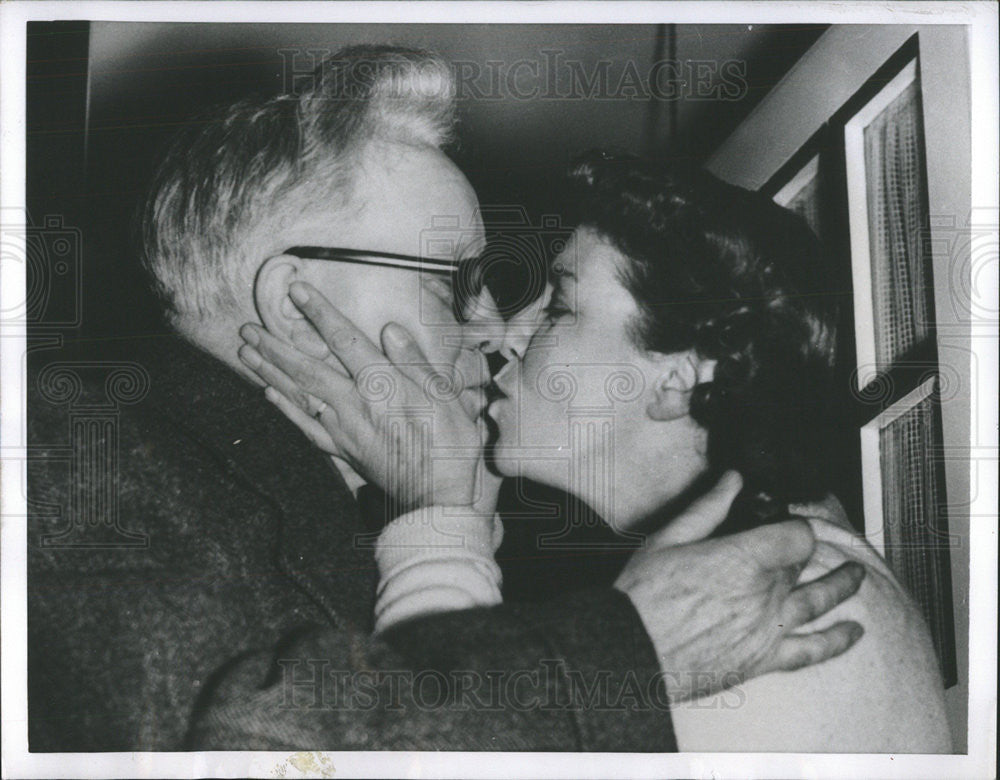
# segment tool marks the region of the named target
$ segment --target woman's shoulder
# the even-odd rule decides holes
[[[814,514],[796,512],[808,518],[818,540],[814,555],[800,581],[815,579],[851,559],[865,565],[867,577],[856,595],[802,630],[820,630],[843,620],[856,620],[866,631],[857,644],[838,658],[790,673],[776,673],[753,679],[736,689],[675,710],[675,726],[682,750],[811,751],[844,752],[949,752],[950,738],[944,711],[943,691],[934,649],[920,611],[875,550],[826,508],[817,507]]]
[[[919,608],[904,586],[897,579],[885,560],[868,541],[851,527],[837,499],[832,496],[823,502],[793,507],[793,515],[806,519],[816,536],[816,548],[808,564],[799,576],[799,583],[815,580],[851,560],[862,565],[866,568],[866,577],[857,594],[811,624],[811,628],[822,628],[847,619],[863,621],[867,618],[873,623],[870,627],[879,641],[891,645],[898,641],[908,646],[910,641],[926,639],[929,647],[930,637]]]

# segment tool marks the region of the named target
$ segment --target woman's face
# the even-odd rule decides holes
[[[507,353],[516,355],[495,380],[507,397],[494,402],[488,411],[500,428],[495,457],[498,468],[506,476],[521,476],[562,489],[583,499],[614,528],[626,529],[677,494],[706,467],[703,455],[691,451],[696,439],[691,420],[663,422],[650,416],[648,409],[665,369],[665,356],[639,350],[630,339],[629,326],[639,312],[635,300],[618,279],[625,258],[591,229],[578,229],[564,250],[553,262],[550,282],[543,297],[545,309],[534,308],[510,321],[506,343]]]

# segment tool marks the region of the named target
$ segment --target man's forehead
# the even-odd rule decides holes
[[[363,165],[359,167],[355,184],[355,197],[366,199],[368,208],[384,201],[407,206],[408,211],[423,216],[463,216],[467,223],[478,210],[478,202],[473,188],[459,168],[440,150],[430,147],[395,144],[382,144],[372,146]]]
[[[370,153],[357,169],[346,200],[338,202],[334,198],[327,209],[322,203],[300,212],[288,232],[293,244],[324,245],[368,250],[440,257],[463,257],[480,252],[484,241],[483,223],[475,194],[465,177],[443,154],[436,150],[406,147],[394,150],[385,160],[373,160]],[[449,251],[441,251],[446,246],[452,247]]]

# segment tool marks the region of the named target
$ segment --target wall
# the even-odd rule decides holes
[[[817,25],[678,25],[671,29],[672,46],[665,45],[665,25],[462,25],[204,24],[94,22],[90,27],[87,200],[93,215],[85,240],[90,289],[139,291],[126,238],[132,214],[150,176],[156,154],[175,130],[207,106],[256,92],[275,93],[292,85],[292,77],[307,78],[311,67],[325,55],[351,43],[393,43],[431,48],[460,67],[459,74],[481,73],[460,90],[460,143],[455,155],[485,204],[525,206],[533,221],[546,212],[551,189],[569,160],[588,148],[611,147],[630,152],[658,152],[702,159],[740,120],[825,28]],[[725,61],[743,62],[747,89],[735,99],[713,99],[688,91],[662,105],[627,88],[626,69],[647,77],[655,60],[665,58],[716,68]],[[137,294],[126,294],[118,306],[89,306],[86,325],[112,331],[142,329],[152,307]],[[569,75],[574,66],[591,80],[599,68],[607,68],[609,89],[587,97]],[[492,72],[498,73],[499,88],[494,88]]]

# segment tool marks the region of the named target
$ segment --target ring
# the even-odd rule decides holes
[[[329,408],[328,404],[324,401],[320,401],[320,405],[317,409],[313,414],[313,417],[318,420],[319,420],[324,411],[325,411]]]

